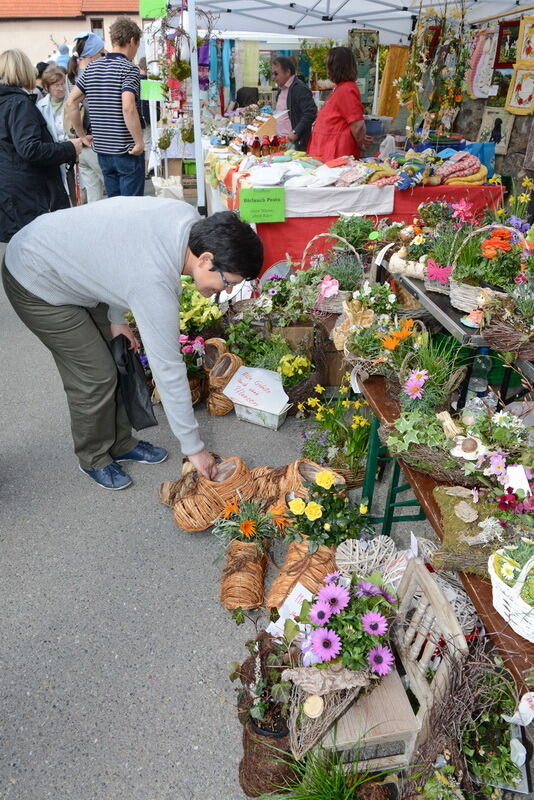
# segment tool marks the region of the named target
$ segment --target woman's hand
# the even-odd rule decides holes
[[[130,328],[128,324],[117,324],[111,323],[110,327],[111,331],[112,337],[113,338],[122,334],[127,338],[130,343],[129,349],[133,349],[135,352],[139,352],[140,347],[140,343],[139,341]]]
[[[72,138],[74,139],[70,139],[70,140],[74,147],[76,152],[76,156],[79,156],[83,148],[83,143],[81,138]]]
[[[188,456],[189,460],[198,472],[208,479],[213,480],[215,477],[217,469],[214,456],[208,450],[204,450],[196,454]]]

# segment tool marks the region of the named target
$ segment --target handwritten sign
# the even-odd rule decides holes
[[[240,190],[239,197],[240,208],[239,211],[241,219],[246,222],[281,222],[285,220],[285,190],[282,186],[272,188],[244,188]]]
[[[280,375],[274,371],[258,368],[240,367],[222,392],[234,403],[247,406],[258,410],[275,414],[280,414],[288,402],[288,396],[283,389]]]
[[[279,619],[275,622],[271,622],[265,630],[276,638],[283,638],[285,621],[290,618],[296,622],[295,617],[299,615],[302,604],[305,600],[312,600],[313,594],[302,584],[298,582],[279,608]],[[302,631],[305,625],[297,623]]]

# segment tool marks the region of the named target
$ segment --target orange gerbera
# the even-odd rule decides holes
[[[411,336],[413,332],[413,320],[406,320],[401,323],[400,330],[396,331],[390,331],[390,336],[397,340],[399,342],[404,340]]]
[[[388,335],[382,340],[382,344],[384,348],[391,351],[396,349],[399,345],[400,342],[392,336]]]
[[[488,243],[483,243],[481,250],[482,254],[485,258],[492,259],[496,258],[497,254],[497,250]]]
[[[256,532],[256,523],[251,520],[245,520],[239,525],[239,529],[245,538],[250,538],[254,536]]]
[[[504,240],[510,240],[512,235],[510,230],[499,228],[497,228],[492,231],[491,237]]]
[[[231,515],[238,512],[239,510],[238,500],[235,496],[234,498],[227,502],[223,510],[222,515],[224,519],[228,519]]]
[[[289,521],[285,515],[286,511],[285,507],[281,504],[276,504],[269,509],[271,514],[273,515],[273,521],[277,528],[283,529],[287,526]]]

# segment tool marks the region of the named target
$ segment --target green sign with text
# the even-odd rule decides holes
[[[161,87],[161,81],[146,79],[141,81],[140,80],[141,96],[142,100],[149,100],[163,101],[164,98]]]
[[[153,19],[167,16],[167,0],[140,0],[139,7],[139,16],[142,18],[146,18]]]
[[[285,190],[282,186],[273,188],[244,188],[240,190],[239,197],[239,211],[241,219],[246,222],[283,222],[285,219]]]

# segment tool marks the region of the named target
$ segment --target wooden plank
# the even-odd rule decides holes
[[[514,676],[520,691],[524,691],[528,688],[525,681],[525,674],[534,666],[534,645],[514,632],[493,607],[491,581],[472,574],[459,573],[463,583],[487,631],[501,655],[506,665]],[[441,541],[445,538],[440,511],[432,493],[435,487],[442,484],[399,460],[400,465],[407,480],[410,484],[430,523]],[[399,416],[400,410],[398,402],[387,393],[385,379],[379,376],[373,376],[361,384],[364,394],[373,412],[382,423],[391,423]]]

